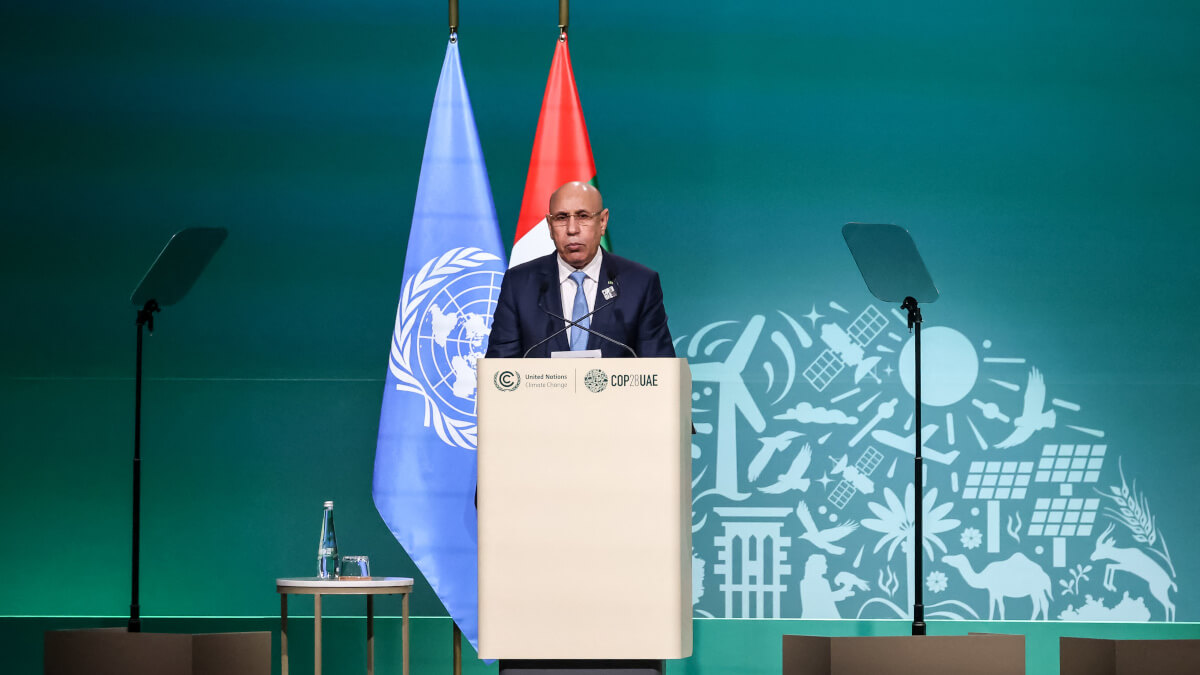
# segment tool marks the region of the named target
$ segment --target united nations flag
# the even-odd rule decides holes
[[[485,167],[459,59],[457,40],[448,46],[435,98],[418,186],[390,352],[380,420],[373,485],[373,499],[385,523],[421,571],[468,640],[478,650],[476,517],[473,503],[476,480],[476,360],[484,355],[500,283],[507,265]]]
[[[432,259],[405,280],[396,321],[388,372],[397,379],[396,389],[417,394],[426,398],[425,421],[444,443],[473,450],[476,445],[476,361],[485,355],[492,317],[504,272],[502,257],[473,247],[459,247]]]

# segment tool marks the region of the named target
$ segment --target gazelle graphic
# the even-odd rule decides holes
[[[1091,561],[1108,560],[1115,561],[1107,565],[1104,576],[1103,585],[1105,589],[1115,592],[1117,589],[1113,581],[1116,571],[1125,571],[1146,581],[1153,596],[1164,608],[1167,621],[1175,621],[1175,607],[1168,594],[1171,589],[1177,590],[1177,586],[1161,566],[1138,548],[1118,548],[1110,535],[1116,524],[1111,524],[1097,537],[1095,550],[1091,555]]]

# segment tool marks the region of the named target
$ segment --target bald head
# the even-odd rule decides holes
[[[591,211],[598,211],[603,209],[603,200],[600,191],[594,186],[586,182],[578,181],[573,181],[564,184],[555,190],[552,194],[549,201],[549,212],[554,214],[556,201],[561,197],[573,196],[577,195],[587,200],[590,205],[594,201]]]
[[[602,198],[598,189],[584,182],[575,181],[561,185],[550,197],[547,224],[556,249],[562,260],[576,269],[581,269],[593,260],[598,250],[608,222],[608,210],[604,208]]]

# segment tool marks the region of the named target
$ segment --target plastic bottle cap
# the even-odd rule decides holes
[[[324,504],[324,508],[333,508],[335,502],[331,501],[325,501]]]

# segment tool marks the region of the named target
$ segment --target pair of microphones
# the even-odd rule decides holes
[[[543,283],[539,290],[538,307],[547,315],[566,324],[561,328],[533,345],[525,351],[522,358],[527,358],[532,351],[573,327],[576,327],[600,338],[624,348],[634,357],[639,355],[628,345],[581,324],[598,312],[614,304],[619,296],[619,285],[614,275],[610,275],[609,283],[612,290],[611,294],[605,294],[609,301],[597,307],[580,318],[573,320],[568,319],[546,308],[543,303],[544,296],[549,288],[549,283]]]

